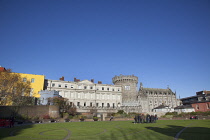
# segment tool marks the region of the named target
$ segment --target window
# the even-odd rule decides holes
[[[107,103],[107,107],[110,107],[110,105],[111,104]]]
[[[23,82],[26,82],[27,80],[27,78],[23,78]]]
[[[96,103],[97,108],[99,105],[99,103]]]
[[[71,85],[71,88],[73,88],[73,85]]]
[[[87,86],[84,86],[84,89],[87,89]]]
[[[74,93],[71,93],[71,98],[74,98]]]
[[[93,89],[92,85],[90,88],[91,89]]]
[[[115,104],[113,102],[113,108],[115,108]]]
[[[106,89],[109,91],[109,88]]]
[[[61,87],[61,84],[59,84],[58,87]]]
[[[114,91],[114,88],[111,90]]]
[[[90,102],[90,107],[92,107],[92,102]]]
[[[55,85],[56,84],[52,83],[52,87],[55,87]]]
[[[119,91],[120,91],[119,87],[118,90]]]
[[[104,103],[102,103],[102,107],[104,107]]]
[[[104,90],[104,87],[102,87],[102,90]]]
[[[125,86],[125,90],[130,90],[130,86],[126,85],[128,86]]]
[[[84,106],[86,106],[86,102],[84,102]]]
[[[107,97],[108,101],[110,97],[109,96],[108,94]]]
[[[210,109],[210,103],[207,103],[207,109]]]
[[[33,93],[34,89],[32,87],[30,90],[30,96],[33,96]]]
[[[199,109],[199,105],[196,105],[196,109],[198,110]]]
[[[35,79],[33,77],[31,80],[31,83],[34,83],[35,81]]]
[[[77,102],[77,106],[80,106],[80,102]]]

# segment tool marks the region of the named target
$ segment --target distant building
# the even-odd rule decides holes
[[[182,101],[183,105],[190,105],[194,108],[195,112],[202,111],[202,112],[209,111],[210,111],[210,91],[200,91],[195,93],[197,94],[194,96],[184,98],[180,99]]]
[[[164,112],[165,113],[170,112],[174,112],[174,108],[172,108],[163,104],[159,106],[154,108],[153,111],[154,112]]]
[[[195,109],[190,105],[180,105],[182,106],[178,106],[174,108],[174,111],[180,113],[186,113],[191,112],[195,112]]]
[[[53,102],[49,102],[49,98],[60,97],[59,92],[54,90],[48,91],[50,90],[43,90],[39,92],[40,96],[40,97],[39,101],[40,99],[39,104],[42,105],[53,105]]]

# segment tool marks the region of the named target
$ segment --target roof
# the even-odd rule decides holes
[[[172,91],[168,88],[169,89],[165,89],[153,88],[143,88],[141,89],[145,91],[149,91],[162,92],[167,92]]]
[[[190,105],[180,105],[182,106],[178,106],[173,109],[181,109],[194,108]]]
[[[0,67],[0,72],[3,72],[7,70],[3,67]]]
[[[162,105],[159,106],[153,109],[159,109],[168,108],[170,106],[166,106],[162,104]]]

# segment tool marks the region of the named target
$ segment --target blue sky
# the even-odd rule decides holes
[[[101,81],[105,84],[112,84],[112,78],[116,75],[133,75],[138,76],[139,80],[138,86],[142,82],[144,87],[157,88],[167,88],[167,85],[181,97],[195,96],[195,92],[202,90],[210,90],[210,6],[210,0],[0,0],[0,65],[19,73],[44,74],[47,79],[58,79],[63,75],[67,81],[73,81],[74,77],[82,80],[87,79],[95,79],[95,82]]]

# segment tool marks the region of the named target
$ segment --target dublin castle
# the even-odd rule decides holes
[[[45,84],[44,89],[48,91],[58,91],[61,96],[68,99],[69,104],[77,106],[78,111],[83,112],[89,112],[90,108],[94,108],[101,112],[115,112],[118,110],[123,110],[128,113],[131,112],[143,113],[146,112],[152,112],[154,108],[164,104],[166,106],[173,108],[180,105],[180,100],[176,98],[176,94],[169,88],[165,89],[153,88],[145,88],[141,82],[138,90],[138,77],[133,75],[120,75],[112,78],[113,85],[109,84],[103,84],[100,80],[95,84],[94,79],[88,80],[84,80],[80,81],[80,79],[74,78],[74,81],[65,81],[63,77],[58,80],[53,80],[45,79]]]
[[[48,97],[62,96],[64,98],[68,99],[68,103],[73,106],[76,106],[78,112],[90,112],[91,109],[94,109],[101,113],[116,112],[119,110],[123,110],[128,113],[130,112],[143,113],[153,112],[155,108],[156,108],[162,105],[166,106],[170,108],[174,108],[180,105],[180,100],[176,98],[176,93],[172,91],[169,87],[167,89],[151,88],[145,88],[141,82],[138,90],[138,77],[133,75],[121,75],[113,77],[112,80],[113,84],[103,84],[102,81],[95,82],[94,79],[88,80],[81,80],[76,78],[72,81],[65,81],[63,76],[59,80],[55,80],[45,79],[45,75],[27,74],[19,73],[23,80],[24,81],[29,81],[31,84],[31,89],[30,96],[34,97],[39,98],[41,106],[48,104]],[[0,66],[0,72],[6,71],[6,69]]]

